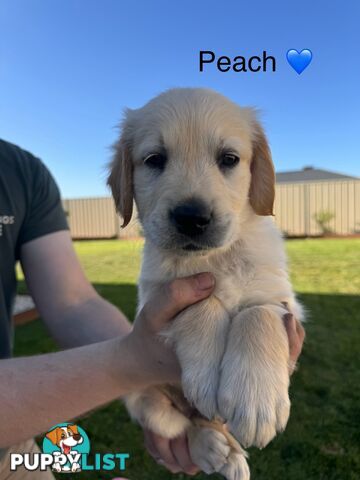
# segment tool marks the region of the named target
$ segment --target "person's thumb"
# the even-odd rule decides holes
[[[166,325],[169,320],[170,320],[187,307],[209,296],[213,290],[215,283],[215,277],[210,273],[205,272],[188,277],[185,277],[177,279],[163,285],[155,294],[150,301],[146,303],[141,313],[151,325],[154,330],[159,330]]]

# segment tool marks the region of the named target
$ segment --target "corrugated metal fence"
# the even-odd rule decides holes
[[[72,238],[77,239],[122,238],[130,238],[139,236],[140,232],[140,228],[138,223],[135,218],[130,223],[125,229],[121,229],[121,221],[115,210],[112,197],[98,197],[94,198],[68,199],[63,200],[63,206],[66,213]]]
[[[321,212],[329,212],[334,216],[328,223],[329,228],[336,234],[345,235],[360,233],[360,180],[348,180],[350,181],[315,182],[280,184],[276,184],[275,213],[275,221],[283,232],[291,236],[308,236],[321,234],[321,230],[314,217]],[[120,229],[120,220],[115,211],[113,200],[109,197],[95,198],[69,199],[63,201],[64,208],[67,213],[71,234],[74,239],[118,238],[127,238],[136,237],[141,234],[141,229],[135,217],[125,229]]]
[[[321,234],[321,230],[314,217],[321,212],[328,212],[334,216],[329,220],[328,225],[331,231],[336,234],[345,235],[360,233],[360,180],[338,181],[329,182],[328,181],[316,182],[279,184],[276,186],[275,211],[275,219],[277,224],[283,232],[291,236],[300,236],[304,235],[309,236]]]

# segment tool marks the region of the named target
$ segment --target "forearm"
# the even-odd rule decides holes
[[[1,416],[0,439],[0,448],[15,444],[47,430],[57,423],[64,422],[139,388],[143,388],[151,382],[151,376],[144,366],[138,364],[139,361],[126,337],[120,341],[117,339],[55,353],[30,357],[17,358],[0,361],[0,410]]]
[[[114,306],[96,294],[93,296],[78,304],[50,310],[44,317],[45,322],[49,329],[52,335],[62,348],[67,348],[85,345],[123,336],[127,334],[131,331],[132,327],[126,317]]]
[[[68,230],[41,237],[25,244],[21,251],[21,260],[27,283],[42,318],[56,340],[62,347],[73,347],[97,342],[124,335],[130,331],[131,327],[125,316],[115,307],[100,297],[85,277],[74,251]]]

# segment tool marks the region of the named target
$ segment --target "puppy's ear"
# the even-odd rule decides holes
[[[253,153],[250,167],[251,173],[251,182],[249,196],[250,204],[257,215],[265,216],[269,215],[273,215],[273,209],[275,194],[275,173],[270,150],[266,137],[261,126],[257,122],[254,124],[255,132],[253,143]]]
[[[107,182],[111,189],[117,211],[122,216],[123,220],[122,227],[125,227],[131,220],[133,208],[133,165],[131,156],[130,147],[123,134],[118,142],[114,146],[115,152],[110,167],[110,173]]]
[[[60,430],[62,430],[58,428],[60,427],[56,427],[56,428],[50,431],[46,434],[46,438],[47,438],[55,445],[57,445],[58,441],[58,431]]]
[[[78,429],[77,425],[71,424],[70,424],[66,427],[74,434],[78,434],[79,432],[78,433]]]

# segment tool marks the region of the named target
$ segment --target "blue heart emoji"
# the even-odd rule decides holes
[[[304,49],[300,52],[294,49],[290,49],[287,53],[287,60],[291,67],[299,74],[301,74],[307,67],[311,62],[312,58],[312,52],[308,49]]]

